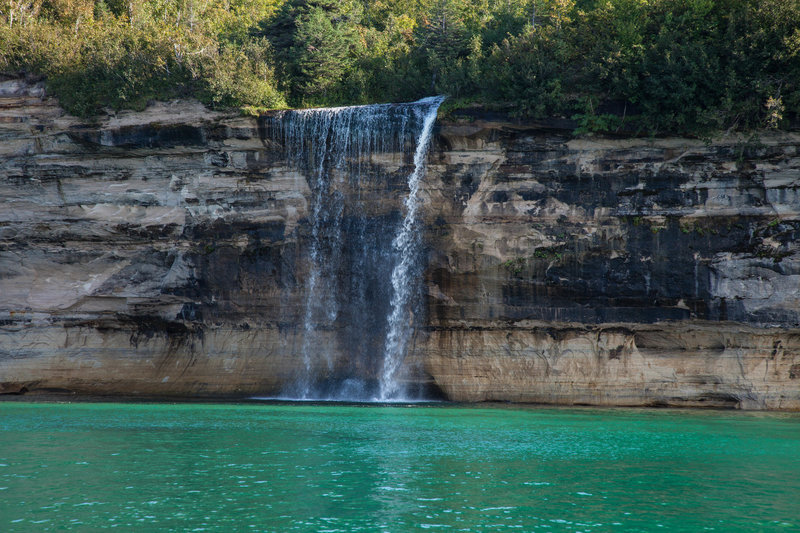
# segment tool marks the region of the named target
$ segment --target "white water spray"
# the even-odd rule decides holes
[[[404,203],[406,211],[402,225],[393,242],[393,246],[400,256],[392,271],[391,281],[393,290],[391,305],[391,313],[388,320],[389,327],[384,350],[383,370],[380,379],[379,400],[383,401],[401,399],[405,396],[405,389],[398,378],[413,329],[413,312],[410,305],[418,272],[413,272],[421,243],[418,216],[420,205],[419,190],[420,180],[425,175],[426,160],[434,124],[442,97],[433,97],[421,101],[429,104],[423,120],[423,126],[416,143],[413,163],[415,167],[408,180],[409,193]]]
[[[408,104],[386,104],[283,112],[273,120],[274,137],[285,147],[288,162],[305,173],[312,194],[309,212],[308,271],[305,281],[305,301],[302,313],[302,369],[285,394],[299,399],[393,400],[406,398],[405,388],[397,383],[413,327],[413,307],[418,299],[419,278],[422,272],[420,228],[418,218],[420,208],[419,189],[437,110],[444,98],[435,97]],[[397,186],[397,171],[388,172],[372,160],[373,154],[403,155],[408,145],[413,147],[413,167],[407,177],[408,193],[399,222],[396,212],[382,210],[381,205],[391,205]]]

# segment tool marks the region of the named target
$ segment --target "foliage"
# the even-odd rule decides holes
[[[519,114],[540,118],[564,113],[570,102],[570,95],[564,91],[564,81],[569,79],[569,73],[564,71],[564,65],[568,63],[572,51],[569,44],[553,26],[542,28],[530,28],[523,34],[507,38],[501,43],[493,48],[486,63],[483,91],[485,98],[499,97],[500,100],[510,103]]]
[[[269,54],[269,43],[255,39],[242,45],[229,43],[222,46],[217,52],[203,57],[198,66],[202,74],[200,78],[204,86],[197,95],[205,102],[215,107],[227,107],[246,106],[273,109],[286,107],[286,101],[273,82],[274,75]]]
[[[361,42],[359,34],[360,4],[327,0],[291,0],[282,6],[275,18],[263,24],[259,35],[264,35],[272,43],[283,79],[281,85],[290,96],[292,102],[298,105],[337,103],[345,99],[344,83],[347,77],[353,74],[353,69]]]
[[[578,134],[637,130],[649,134],[673,133],[706,136],[721,129],[787,128],[800,114],[800,3],[778,0],[297,0],[0,0],[0,73],[41,76],[70,112],[88,116],[105,107],[141,109],[150,100],[192,95],[215,107],[267,108],[409,100],[436,93],[449,95],[454,101],[486,103],[519,116],[574,118]]]

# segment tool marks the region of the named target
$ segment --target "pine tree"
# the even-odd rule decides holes
[[[348,73],[352,70],[359,45],[358,22],[360,18],[360,11],[357,4],[332,0],[294,0],[285,4],[276,18],[262,30],[272,44],[285,87],[291,90],[295,104],[312,104],[318,102],[330,102],[337,99],[335,93]]]

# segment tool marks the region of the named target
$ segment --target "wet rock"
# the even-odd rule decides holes
[[[617,405],[662,405],[800,409],[800,136],[795,133],[763,133],[758,148],[735,136],[706,143],[687,139],[573,139],[562,123],[524,123],[477,115],[464,122],[439,124],[422,190],[426,266],[424,312],[408,359],[411,382],[455,400]],[[308,265],[310,188],[304,176],[288,166],[262,120],[213,112],[193,102],[159,103],[144,112],[109,115],[89,124],[67,115],[39,87],[11,80],[0,86],[0,393],[63,391],[95,394],[217,396],[279,393],[301,366],[302,321]],[[344,214],[381,220],[400,216],[409,155],[396,152],[363,163],[365,175],[387,174],[389,182],[342,187],[342,195],[359,195],[367,212]],[[340,324],[353,336],[360,324]],[[337,367],[323,381],[347,372]],[[326,341],[336,345],[336,331]]]

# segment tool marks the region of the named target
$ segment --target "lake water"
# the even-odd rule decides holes
[[[297,404],[65,404],[0,402],[0,532],[91,531],[112,527],[124,531],[533,531],[800,531],[800,415],[712,411],[575,409],[453,406],[448,405],[376,406]]]

